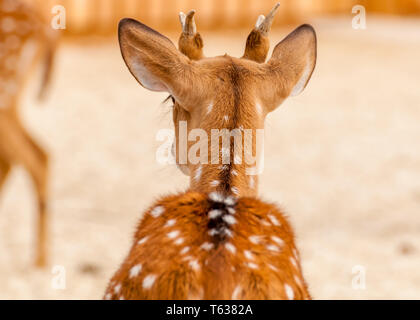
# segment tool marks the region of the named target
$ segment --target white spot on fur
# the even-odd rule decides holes
[[[267,245],[267,247],[266,247],[269,251],[276,252],[280,252],[280,248],[278,246],[274,245]]]
[[[227,115],[226,116],[225,114],[224,119],[226,122],[229,120],[229,116]]]
[[[221,216],[223,212],[224,211],[216,209],[214,210],[209,211],[209,215],[208,213],[210,219],[215,219]]]
[[[232,238],[233,236],[232,231],[226,228],[224,228],[223,231],[227,236]]]
[[[186,246],[188,247],[184,247],[180,252],[182,255],[186,254],[188,251],[189,253],[190,247]]]
[[[238,172],[235,170],[233,170],[231,171],[232,175],[237,176],[238,176]]]
[[[177,239],[174,243],[177,245],[180,245],[184,243],[184,239],[182,238]]]
[[[176,219],[170,219],[170,221],[169,219],[165,225],[165,227],[171,227],[175,225],[176,221]]]
[[[199,181],[201,177],[202,173],[202,167],[201,165],[196,169],[194,179],[197,181]]]
[[[212,235],[212,237],[220,233],[215,229],[210,229],[212,230],[208,230],[210,231],[208,232],[211,237]]]
[[[214,105],[213,106],[213,102],[211,102],[207,108],[207,115],[211,113],[212,110]]]
[[[143,288],[144,289],[146,290],[151,288],[155,282],[157,277],[156,275],[149,275],[145,277],[142,284]]]
[[[233,254],[237,253],[236,252],[236,249],[234,245],[230,243],[226,243],[225,245],[226,249],[232,253]]]
[[[299,260],[299,258],[297,250],[294,248],[293,249],[293,253],[296,260]]]
[[[209,251],[212,249],[213,249],[214,245],[214,244],[207,242],[206,242],[202,244],[200,248],[204,250]]]
[[[300,278],[301,277],[299,277],[296,275],[294,275],[294,279],[296,283],[299,287],[303,287],[303,284]]]
[[[233,208],[229,207],[228,209],[227,207],[227,211],[231,214],[232,214],[232,215],[236,213],[236,210]]]
[[[251,251],[247,250],[244,251],[244,256],[249,260],[254,260],[255,258],[253,254],[252,255]]]
[[[294,298],[294,292],[292,288],[292,287],[287,284],[285,284],[285,290],[287,297],[289,300],[293,300]]]
[[[220,203],[224,202],[224,197],[221,193],[217,192],[213,192],[209,194],[209,197],[212,201]]]
[[[298,269],[298,266],[296,260],[292,257],[290,257],[290,261],[295,268]]]
[[[268,267],[272,270],[277,272],[278,270],[279,269],[274,266],[270,264],[268,264]]]
[[[272,215],[268,215],[268,217],[271,221],[273,225],[278,226],[282,225],[281,224],[276,217]]]
[[[271,239],[279,245],[282,246],[284,245],[284,241],[280,238],[276,236],[271,236]]]
[[[259,115],[262,115],[263,114],[263,110],[261,105],[259,104],[261,103],[256,103],[256,109]]]
[[[182,249],[180,253],[182,254],[186,254],[189,250],[190,252],[190,247],[184,247],[184,249]]]
[[[181,233],[177,230],[170,232],[167,234],[167,237],[171,239],[174,239]]]
[[[193,260],[189,262],[189,265],[194,271],[198,272],[200,269],[200,265],[198,261],[197,260]]]
[[[231,190],[234,194],[239,195],[239,189],[236,187],[232,187]]]
[[[237,286],[234,290],[232,296],[232,300],[239,300],[242,289],[240,286]]]
[[[265,226],[270,226],[271,228],[271,224],[267,221],[264,219],[260,222]]]
[[[263,236],[252,235],[254,236],[250,236],[249,239],[251,243],[256,244],[257,244],[257,245],[261,243],[263,239]]]
[[[143,238],[138,241],[139,246],[140,245],[145,243],[150,238],[147,236]]]
[[[117,294],[120,292],[121,288],[121,284],[119,284],[115,286],[114,289],[114,293]]]
[[[234,206],[236,204],[236,200],[235,197],[231,196],[230,196],[226,198],[224,202],[227,206]]]
[[[218,180],[213,180],[210,184],[211,186],[216,187],[220,184],[220,181]]]
[[[237,222],[235,218],[231,215],[225,215],[224,217],[223,215],[223,219],[227,224],[231,225],[233,225]]]
[[[135,266],[130,269],[129,273],[129,277],[132,278],[137,277],[141,271],[142,269],[142,264],[139,264]]]
[[[254,263],[250,262],[246,264],[248,265],[247,266],[252,269],[258,269],[258,265]]]
[[[122,296],[118,299],[122,301],[123,300],[125,300],[124,296]]]
[[[163,206],[158,206],[156,207],[151,211],[151,215],[155,218],[159,217],[165,210]]]

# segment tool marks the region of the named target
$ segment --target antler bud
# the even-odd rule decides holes
[[[270,31],[275,15],[277,11],[280,6],[280,3],[277,3],[274,7],[266,17],[263,16],[265,15],[260,15],[258,18],[255,28],[258,31],[263,35],[266,35]]]
[[[200,60],[203,56],[203,41],[200,34],[197,32],[197,28],[194,19],[195,10],[190,10],[186,16],[183,12],[179,12],[179,16],[182,27],[182,32],[179,39],[179,49],[182,53],[188,57],[193,60]]]
[[[281,3],[277,3],[267,16],[261,15],[258,18],[254,29],[252,30],[247,39],[245,51],[243,58],[255,61],[260,63],[264,62],[267,56],[269,50],[269,46],[268,33],[270,30],[276,13]]]
[[[182,32],[187,35],[195,35],[197,31],[196,25],[194,19],[195,10],[190,10],[186,16],[183,12],[179,12],[179,16],[182,27]]]

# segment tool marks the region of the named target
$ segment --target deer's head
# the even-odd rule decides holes
[[[241,59],[227,55],[209,58],[202,58],[202,38],[197,42],[197,35],[193,14],[181,15],[183,30],[179,45],[187,49],[181,53],[167,37],[139,22],[131,19],[123,19],[119,25],[119,40],[123,57],[131,73],[144,88],[154,91],[163,91],[169,93],[175,101],[173,113],[173,118],[176,131],[176,145],[180,146],[186,138],[179,135],[181,123],[187,124],[187,132],[191,133],[193,129],[202,129],[210,138],[214,129],[242,130],[251,129],[254,134],[257,129],[263,129],[266,115],[276,109],[286,98],[300,94],[306,86],[313,72],[316,61],[316,33],[310,25],[302,25],[277,44],[269,61],[264,63],[268,51],[267,34],[276,8],[267,18],[260,16],[256,26],[248,38],[245,54]],[[191,173],[191,188],[205,192],[212,188],[219,188],[226,191],[235,190],[237,194],[255,194],[255,183],[250,184],[245,172],[247,164],[243,161],[240,165],[235,162],[233,148],[229,142],[231,162],[227,165],[222,164],[223,151],[217,154],[218,165],[212,161],[212,144],[208,141],[208,165],[191,162],[189,158],[185,164],[177,163],[183,172]],[[188,140],[186,153],[190,152],[195,142]],[[181,155],[179,146],[175,152],[178,163]]]

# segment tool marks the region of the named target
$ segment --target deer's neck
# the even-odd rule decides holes
[[[219,192],[225,195],[232,195],[236,197],[250,197],[257,196],[258,190],[258,176],[251,170],[247,170],[246,164],[198,164],[191,167],[190,190],[204,193]]]

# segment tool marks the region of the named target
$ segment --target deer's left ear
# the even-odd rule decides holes
[[[267,77],[270,82],[271,90],[263,89],[264,97],[261,97],[268,111],[272,111],[284,101],[289,96],[297,96],[304,90],[310,79],[315,68],[317,56],[317,42],[315,30],[309,25],[302,25],[291,33],[274,48],[272,57],[266,65],[267,71],[266,70]]]
[[[158,32],[135,20],[131,19],[123,19],[119,25],[119,42],[123,58],[130,71],[140,84],[147,89],[154,91],[164,91],[170,93],[179,102],[186,105],[190,105],[194,96],[191,92],[201,91],[195,88],[199,83],[193,64],[188,58],[181,54],[169,39]]]

